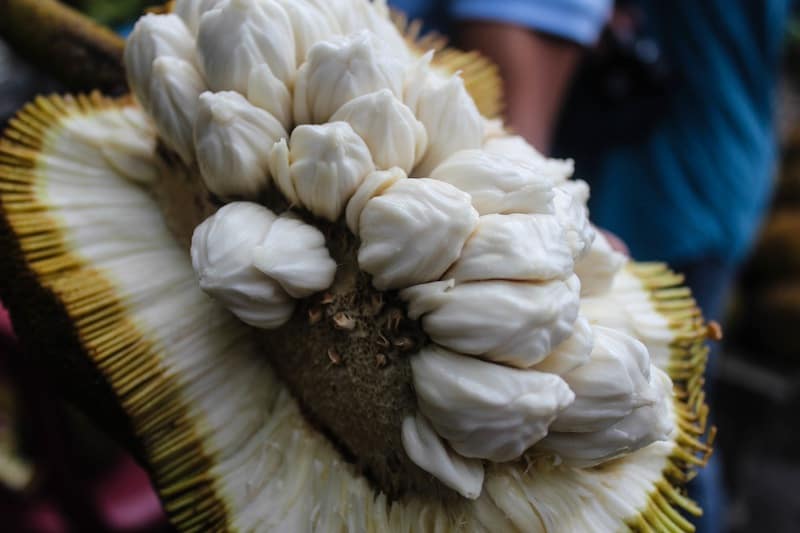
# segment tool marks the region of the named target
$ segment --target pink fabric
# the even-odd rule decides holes
[[[35,533],[80,533],[85,531],[115,533],[152,533],[169,531],[160,503],[145,471],[123,449],[116,450],[116,460],[99,471],[97,463],[87,464],[86,459],[70,447],[75,429],[67,424],[63,403],[25,358],[21,356],[8,312],[0,305],[0,384],[11,387],[23,411],[22,419],[32,440],[29,452],[37,471],[36,481],[30,489],[22,493],[11,492],[0,484],[0,531]]]
[[[147,474],[128,456],[122,456],[118,464],[95,484],[93,498],[102,522],[112,531],[140,531],[157,526],[164,523],[165,519],[160,502],[152,488]]]
[[[23,515],[20,521],[21,529],[25,531],[47,533],[68,533],[69,527],[63,515],[53,502],[42,500],[30,506]]]
[[[10,338],[8,339],[14,338],[13,328],[11,322],[10,317],[7,310],[0,303],[0,339]]]

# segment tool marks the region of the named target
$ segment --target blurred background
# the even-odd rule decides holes
[[[729,297],[720,313],[725,331],[710,398],[717,428],[725,496],[717,530],[733,533],[770,531],[782,533],[800,530],[800,364],[800,21],[790,20],[779,38],[783,50],[774,116],[776,166],[770,174],[775,186],[756,239],[737,268]],[[8,316],[0,310],[0,525],[3,531],[59,532],[76,531],[152,532],[169,531],[146,476],[131,458],[52,392],[57,389],[35,369],[27,367],[25,356],[16,345]],[[636,142],[625,137],[624,132],[648,130],[647,120],[662,120],[645,110],[672,89],[672,67],[646,33],[639,33],[633,16],[618,9],[596,45],[588,47],[572,80],[573,88],[590,88],[595,101],[600,98],[607,122],[626,122],[617,132],[599,132],[590,125],[581,128],[585,136],[572,137],[570,147],[593,142],[595,151],[611,149],[596,141],[599,135],[620,145]],[[0,39],[0,125],[4,125],[19,108],[37,94],[64,91],[63,86],[29,64]],[[138,15],[153,2],[138,0],[73,0],[68,3],[124,35]],[[552,127],[559,132],[585,117],[585,101],[571,93]],[[459,43],[480,48],[482,30],[473,26],[460,35]],[[577,177],[592,170],[578,158]],[[555,138],[555,150],[564,145]],[[428,25],[446,31],[448,26]],[[418,7],[426,2],[406,2]]]
[[[118,29],[128,27],[143,11],[149,7],[166,3],[162,1],[144,0],[65,0],[63,3],[70,5],[85,13],[99,23]]]

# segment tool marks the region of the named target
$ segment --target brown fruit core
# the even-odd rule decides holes
[[[336,279],[328,290],[300,301],[288,323],[275,330],[252,329],[277,373],[294,394],[308,420],[327,436],[347,460],[353,463],[382,491],[395,498],[411,491],[422,496],[452,498],[456,495],[410,461],[401,444],[402,419],[415,413],[416,404],[409,358],[429,341],[418,322],[407,318],[404,305],[395,292],[382,292],[372,288],[370,276],[360,270],[357,260],[359,242],[342,221],[333,223],[314,218],[308,212],[300,211],[299,215],[323,232],[331,256],[337,263]],[[161,148],[161,178],[152,190],[169,228],[188,253],[194,228],[223,204],[207,191],[196,169],[189,169],[167,150]],[[278,214],[287,209],[286,201],[277,190],[269,190],[258,201]]]

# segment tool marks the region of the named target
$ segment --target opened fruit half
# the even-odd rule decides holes
[[[700,513],[681,488],[710,452],[702,385],[707,329],[682,279],[662,265],[633,263],[612,250],[587,219],[588,186],[572,177],[572,162],[547,159],[490,117],[500,109],[496,69],[478,56],[442,48],[431,52],[393,25],[383,2],[265,0],[176,1],[173,13],[149,14],[139,21],[124,52],[132,96],[113,101],[97,95],[38,98],[13,118],[0,147],[4,292],[22,339],[40,363],[61,369],[73,395],[105,427],[128,443],[152,476],[169,518],[179,530],[308,531],[543,531],[692,530],[682,511]]]

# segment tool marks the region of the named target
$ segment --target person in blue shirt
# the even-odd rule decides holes
[[[602,78],[602,68],[584,72],[570,91],[573,75],[612,17],[612,0],[390,0],[390,4],[433,29],[448,35],[462,48],[479,49],[498,64],[505,83],[507,123],[542,151],[575,158],[577,175],[592,186],[591,217],[596,224],[620,236],[635,259],[666,261],[683,274],[708,319],[721,319],[726,294],[739,266],[750,247],[769,201],[776,154],[774,111],[780,52],[791,0],[671,0],[630,0],[618,3],[614,16],[627,12],[637,15],[620,19],[630,33],[646,28],[646,39],[631,42],[646,64],[638,66],[645,74]],[[706,511],[696,526],[701,533],[721,531],[722,524],[719,460],[714,457],[691,490]],[[606,61],[606,75],[615,67],[631,65]],[[613,99],[614,89],[624,96]],[[713,379],[714,355],[709,370]]]

